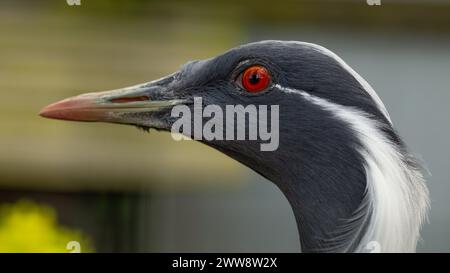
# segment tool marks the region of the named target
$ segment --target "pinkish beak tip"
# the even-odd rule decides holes
[[[49,105],[43,108],[39,113],[40,116],[47,118],[64,120],[79,121],[97,121],[101,116],[101,112],[95,111],[91,100],[78,97],[74,97],[65,99],[55,103]]]

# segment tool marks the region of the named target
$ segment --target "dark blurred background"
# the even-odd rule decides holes
[[[431,174],[427,175],[432,201],[429,222],[424,228],[418,250],[423,252],[450,251],[450,149],[448,143],[450,136],[450,1],[381,1],[381,6],[370,6],[363,0],[331,1],[258,0],[244,1],[145,1],[81,0],[81,6],[69,6],[65,0],[43,1],[2,1],[0,8],[0,252],[45,251],[67,251],[66,242],[79,241],[83,251],[131,252],[162,251],[296,252],[300,250],[296,227],[291,209],[279,190],[268,181],[216,151],[193,141],[174,142],[168,133],[142,133],[132,127],[103,124],[73,123],[42,119],[37,114],[43,106],[66,97],[84,92],[106,90],[148,81],[170,73],[189,60],[211,57],[239,44],[266,39],[298,40],[321,44],[340,55],[374,87],[388,108],[395,126],[413,151],[425,164]]]

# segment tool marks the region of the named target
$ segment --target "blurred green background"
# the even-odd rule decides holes
[[[193,141],[174,142],[169,134],[151,131],[149,135],[127,126],[63,122],[39,118],[37,114],[43,106],[66,97],[85,92],[113,89],[151,80],[173,72],[189,60],[207,58],[243,43],[265,39],[282,39],[306,41],[321,44],[336,52],[372,84],[386,104],[396,126],[414,153],[422,159],[432,174],[428,179],[432,202],[430,222],[424,229],[419,251],[450,251],[450,191],[449,176],[450,150],[448,145],[450,112],[450,1],[381,1],[381,6],[370,6],[364,1],[296,1],[292,0],[266,1],[143,1],[81,0],[81,6],[69,6],[65,0],[43,1],[2,1],[0,8],[0,251],[66,251],[66,241],[80,241],[83,251],[129,252],[158,251],[229,251],[282,252],[299,251],[298,238],[294,219],[288,203],[274,185],[220,153]]]

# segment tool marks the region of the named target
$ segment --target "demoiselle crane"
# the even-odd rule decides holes
[[[270,148],[262,149],[265,140],[261,138],[238,139],[215,134],[216,138],[198,136],[195,129],[181,132],[214,148],[242,163],[276,184],[289,201],[296,219],[302,252],[369,252],[374,243],[383,252],[415,252],[420,230],[428,210],[428,191],[418,164],[394,129],[389,115],[381,100],[369,84],[340,58],[324,47],[306,42],[286,41],[261,41],[240,46],[214,58],[186,63],[179,71],[161,79],[118,90],[85,94],[60,101],[44,108],[39,115],[50,118],[81,121],[99,121],[134,125],[141,128],[171,131],[179,119],[173,115],[175,107],[195,111],[199,106],[195,99],[201,98],[200,108],[205,109],[209,104],[225,111],[229,105],[240,105],[245,116],[251,112],[247,106],[254,106],[253,110],[266,106],[279,111],[263,114],[278,122],[270,128],[278,127],[277,143]],[[219,120],[215,125],[216,133],[231,123],[224,116],[214,113]],[[194,127],[213,118],[211,113],[188,122]],[[239,122],[236,115],[233,119],[231,137],[239,131]],[[245,137],[253,133],[249,122]],[[260,130],[264,124],[258,124],[253,130]]]

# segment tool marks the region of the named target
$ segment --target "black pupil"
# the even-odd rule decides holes
[[[257,72],[255,72],[251,74],[249,78],[249,83],[253,85],[257,84],[260,80],[260,74]]]

